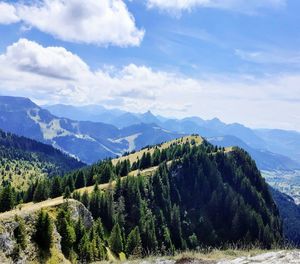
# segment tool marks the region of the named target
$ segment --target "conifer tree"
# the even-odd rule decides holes
[[[35,226],[36,231],[35,232],[34,238],[39,247],[44,250],[49,251],[50,248],[52,244],[53,238],[52,234],[53,232],[53,224],[48,213],[42,210],[38,213],[38,217]]]
[[[69,199],[71,196],[71,192],[69,187],[68,185],[65,189],[63,197],[65,199]]]
[[[14,230],[14,236],[18,245],[20,245],[21,249],[25,249],[27,245],[27,236],[26,231],[25,224],[23,219],[17,216],[15,218],[16,223],[17,221],[17,226]]]
[[[79,171],[79,172],[76,177],[75,186],[76,189],[82,188],[86,186],[86,178],[82,171]]]
[[[0,212],[8,211],[12,209],[14,207],[15,203],[15,197],[14,192],[9,183],[8,185],[3,188],[1,192],[1,188],[0,190]]]
[[[121,229],[118,223],[113,227],[109,240],[109,244],[112,251],[116,253],[119,253],[123,251],[123,243],[122,238]]]
[[[129,234],[128,236],[126,245],[125,249],[127,256],[129,256],[140,257],[142,253],[141,240],[139,229],[138,227],[135,227]]]
[[[51,198],[59,197],[62,193],[62,190],[61,181],[59,177],[54,177],[53,182],[52,180],[51,191]]]

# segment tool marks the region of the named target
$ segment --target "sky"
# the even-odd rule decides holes
[[[84,0],[28,0],[0,1],[0,95],[25,96],[40,104],[51,104],[60,103],[76,105],[99,104],[107,107],[118,108],[134,112],[145,112],[149,110],[156,114],[174,117],[198,116],[205,119],[219,118],[228,123],[238,122],[254,128],[278,128],[300,131],[300,0]]]

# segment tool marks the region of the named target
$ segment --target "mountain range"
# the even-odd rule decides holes
[[[138,150],[146,146],[160,143],[189,134],[199,134],[207,138],[211,143],[223,146],[239,146],[248,151],[256,161],[260,169],[267,170],[291,170],[300,169],[300,133],[291,131],[263,129],[255,130],[237,123],[231,124],[226,124],[216,118],[209,120],[204,120],[198,117],[191,117],[180,119],[168,118],[154,115],[150,110],[144,113],[136,113],[126,112],[119,109],[110,109],[96,105],[81,106],[61,105],[51,105],[39,106],[27,98],[18,97],[0,96],[0,129],[37,140],[51,145],[89,164],[108,157],[115,157],[134,150]]]
[[[86,163],[92,163],[105,158],[118,156],[126,152],[141,148],[147,145],[151,145],[179,137],[181,133],[171,132],[159,127],[155,124],[136,124],[120,129],[113,125],[100,122],[82,121],[77,121],[62,117],[58,117],[52,114],[47,110],[42,108],[26,98],[1,96],[0,99],[0,128],[6,131],[40,141],[51,145],[77,158]]]
[[[134,113],[123,111],[119,109],[109,109],[99,105],[75,106],[58,104],[42,106],[53,114],[62,117],[67,117],[75,120],[101,122],[110,124],[122,129],[124,127],[141,124],[154,124],[168,131],[175,131],[181,134],[199,134],[207,138],[211,143],[226,147],[229,146],[238,146],[247,150],[253,157],[261,169],[268,170],[292,170],[300,168],[300,133],[293,131],[288,131],[276,129],[252,129],[238,123],[226,124],[217,118],[210,120],[205,120],[198,117],[189,117],[181,119],[169,118],[155,115],[150,111],[143,113]]]

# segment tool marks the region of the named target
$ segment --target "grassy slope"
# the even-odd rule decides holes
[[[199,136],[186,136],[181,138],[166,142],[159,145],[157,145],[157,148],[161,150],[169,148],[172,144],[178,144],[182,145],[188,142],[191,143],[193,139],[195,141],[196,145],[200,145],[203,141],[203,138]],[[152,155],[155,149],[155,146],[149,148],[145,148],[132,154],[126,155],[128,156],[123,156],[119,158],[115,159],[112,160],[113,165],[116,165],[118,162],[119,161],[129,160],[131,164],[136,161],[142,157],[144,153],[146,153],[150,152],[151,156]]]

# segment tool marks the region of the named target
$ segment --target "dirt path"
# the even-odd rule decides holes
[[[22,204],[21,206],[19,205],[16,209],[6,212],[0,214],[0,221],[2,220],[9,219],[15,216],[16,215],[24,217],[27,215],[29,215],[43,208],[57,206],[63,203],[64,201],[63,197],[57,197],[59,198],[51,199],[41,202],[37,203],[29,202],[31,203]]]

